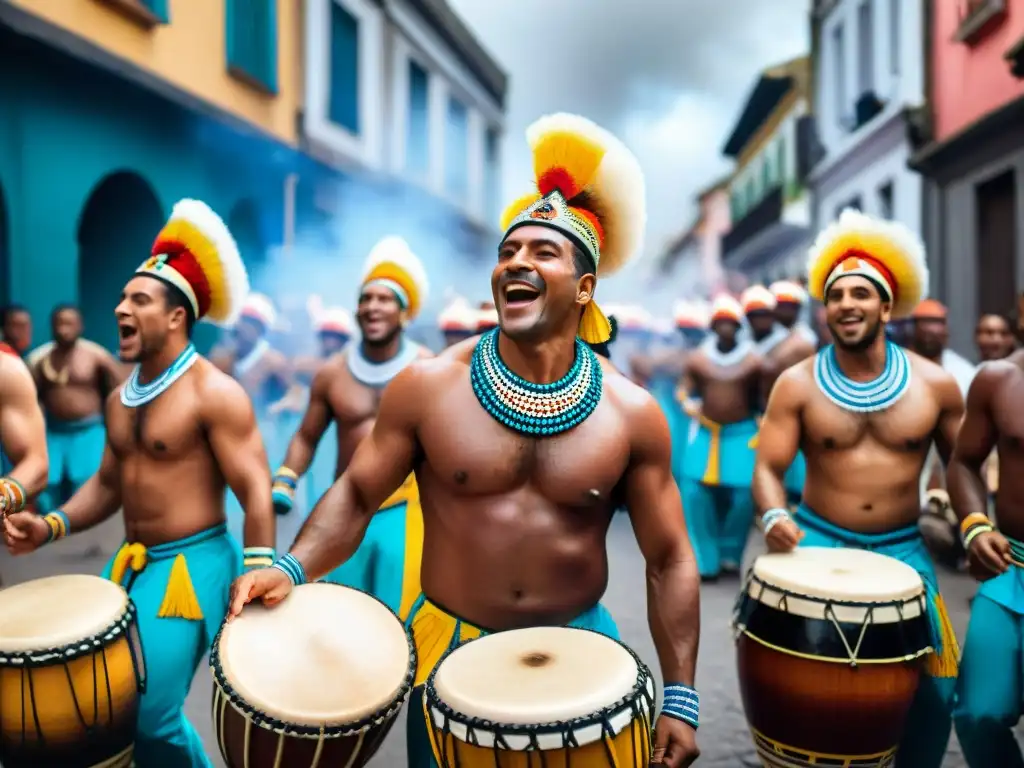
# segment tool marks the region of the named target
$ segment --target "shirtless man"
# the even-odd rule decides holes
[[[4,460],[3,475],[0,479],[0,514],[15,514],[29,506],[29,499],[46,488],[48,465],[44,419],[30,372],[18,355],[0,353],[0,443]]]
[[[750,486],[753,473],[755,439],[758,429],[756,417],[760,413],[762,361],[752,340],[739,336],[744,308],[733,298],[723,293],[713,301],[710,320],[712,333],[688,359],[686,372],[690,396],[700,401],[699,411],[692,413],[698,424],[691,431],[686,447],[680,482],[683,502],[702,580],[715,580],[723,571],[735,573],[739,570],[754,515]]]
[[[765,286],[755,285],[747,288],[741,296],[740,301],[755,344],[757,353],[764,359],[778,347],[789,336],[789,330],[776,322],[776,298]]]
[[[820,235],[810,255],[809,270],[812,294],[823,299],[835,344],[783,372],[773,388],[761,428],[753,492],[770,551],[788,551],[799,545],[866,548],[900,559],[919,572],[927,588],[933,627],[942,628],[931,640],[938,653],[929,655],[896,760],[904,768],[938,768],[943,761],[950,729],[951,694],[955,680],[958,648],[938,593],[935,572],[916,523],[921,507],[918,479],[933,437],[944,460],[950,455],[963,412],[963,402],[954,379],[940,367],[887,341],[883,329],[891,316],[904,316],[913,311],[928,283],[924,250],[918,239],[900,224],[876,220],[848,209]],[[799,449],[806,455],[807,473],[802,505],[791,518],[783,478]]]
[[[1016,343],[1011,322],[1002,315],[989,313],[981,316],[978,321],[975,332],[975,339],[980,359],[984,362],[1004,359],[1010,356],[1016,348]]]
[[[478,314],[465,300],[456,296],[440,314],[438,318],[439,329],[444,337],[446,348],[453,346],[477,334]]]
[[[234,320],[249,283],[232,237],[219,218],[201,201],[180,201],[154,245],[153,254],[127,283],[115,312],[120,334],[120,359],[137,364],[125,384],[106,403],[107,442],[100,469],[62,509],[43,516],[23,513],[8,516],[5,528],[6,545],[15,554],[27,553],[53,540],[93,527],[123,509],[126,541],[107,566],[103,575],[126,588],[137,609],[138,628],[147,662],[147,684],[140,701],[133,763],[140,768],[213,767],[183,709],[196,668],[205,659],[228,605],[230,584],[243,568],[237,544],[225,531],[224,488],[227,483],[247,508],[245,561],[251,566],[273,563],[274,524],[267,462],[250,403],[239,384],[198,355],[190,341],[194,321],[205,318],[226,325]]]
[[[354,330],[351,316],[343,307],[332,307],[319,310],[313,324],[313,329],[316,335],[318,348],[317,354],[296,358],[292,364],[293,374],[296,381],[306,385],[310,384],[318,371],[330,358],[344,349],[351,339]],[[291,404],[280,401],[270,408],[276,411],[284,408]]]
[[[972,603],[972,611],[961,662],[954,721],[964,755],[970,768],[1023,768],[1024,760],[1013,730],[1022,713],[1024,678],[1021,659],[1024,654],[1024,423],[1019,405],[1024,394],[1024,351],[1018,350],[1006,359],[982,365],[971,386],[967,401],[967,411],[947,474],[949,492],[958,516],[972,574],[982,582]],[[996,446],[1005,471],[994,500],[999,531],[987,517],[988,495],[982,472],[986,460]]]
[[[28,353],[32,345],[32,321],[30,313],[24,306],[17,304],[11,304],[0,310],[0,332],[3,336],[3,341],[15,350],[19,355],[24,356]]]
[[[37,349],[28,358],[46,418],[49,461],[48,488],[40,498],[40,511],[48,512],[60,508],[99,468],[106,440],[103,413],[105,399],[124,379],[122,366],[105,348],[82,338],[82,319],[78,309],[69,305],[58,305],[51,314],[53,342]]]
[[[679,768],[696,759],[697,693],[692,689],[699,633],[699,584],[670,467],[670,446],[666,423],[653,399],[594,355],[584,342],[599,343],[609,336],[608,322],[593,303],[596,270],[613,271],[637,251],[644,221],[642,176],[636,161],[618,141],[584,119],[561,115],[543,119],[529,130],[537,158],[583,159],[585,168],[538,169],[542,194],[522,199],[505,213],[506,232],[492,277],[492,290],[499,307],[500,329],[409,366],[385,390],[373,430],[360,444],[346,471],[317,506],[291,552],[275,568],[237,581],[231,615],[257,597],[272,604],[286,598],[294,582],[321,577],[353,554],[378,506],[414,469],[421,489],[425,522],[422,595],[408,621],[420,655],[415,690],[409,709],[410,768],[430,765],[421,704],[423,683],[446,648],[490,630],[568,624],[617,635],[613,620],[598,602],[609,579],[605,536],[618,499],[626,501],[646,564],[650,623],[666,686],[666,707],[655,727],[653,763]],[[556,390],[525,404],[499,397],[514,376],[539,384],[559,382]],[[602,211],[603,240],[591,223],[595,212],[574,213],[573,203]],[[537,417],[540,401],[564,399],[558,414]],[[634,763],[632,745],[616,745],[619,762]],[[547,183],[565,184],[569,195],[587,190],[569,201]],[[596,168],[589,161],[599,140],[603,149]]]
[[[289,446],[283,465],[274,474],[273,497],[279,515],[290,511],[299,479],[308,470],[325,432],[333,424],[337,433],[335,479],[349,466],[358,444],[372,432],[385,386],[414,361],[431,356],[429,351],[406,338],[403,328],[417,316],[426,298],[427,280],[422,266],[407,244],[397,236],[383,239],[370,253],[364,268],[356,316],[362,341],[326,362],[314,378],[305,415]],[[401,488],[379,506],[356,553],[326,579],[373,594],[404,619],[419,595],[419,564],[422,552],[423,522],[414,476],[410,473]],[[330,486],[330,482],[316,489],[317,498]]]

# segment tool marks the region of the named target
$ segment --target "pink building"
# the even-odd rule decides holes
[[[1024,244],[1019,225],[1024,186],[1024,0],[929,0],[926,4],[929,51],[926,59],[929,106],[910,119],[918,146],[910,165],[926,177],[924,222],[934,293],[946,302],[957,321],[950,323],[952,344],[961,349],[973,349],[971,337],[974,321],[981,312],[1014,312],[1024,277]]]

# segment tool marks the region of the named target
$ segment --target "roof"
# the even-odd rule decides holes
[[[795,88],[806,89],[810,68],[809,57],[802,56],[765,69],[761,74],[747,98],[742,111],[723,149],[724,155],[734,158],[738,157],[759,128],[768,118],[783,99]]]
[[[480,43],[475,35],[456,12],[451,8],[446,0],[408,0],[409,4],[416,9],[444,40],[463,63],[473,71],[488,93],[494,97],[500,106],[504,109],[509,77],[493,57]]]
[[[718,179],[711,184],[701,189],[697,192],[696,199],[701,202],[714,192],[728,188],[733,176],[729,174]]]

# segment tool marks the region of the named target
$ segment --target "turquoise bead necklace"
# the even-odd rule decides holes
[[[592,414],[601,399],[603,378],[601,365],[592,349],[580,339],[576,338],[575,357],[569,372],[558,381],[547,384],[537,384],[523,379],[510,370],[501,359],[498,349],[498,328],[483,335],[475,349],[470,363],[470,379],[474,393],[482,406],[493,418],[514,431],[534,437],[553,436],[567,431],[579,425]]]

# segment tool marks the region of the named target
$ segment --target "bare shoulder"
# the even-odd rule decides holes
[[[193,383],[203,417],[208,420],[239,419],[254,418],[252,404],[242,385],[235,379],[224,372],[209,360],[200,358],[186,376],[190,377]]]
[[[635,383],[602,360],[604,373],[604,394],[619,412],[625,422],[633,449],[648,456],[662,456],[665,451],[671,452],[671,441],[667,422],[661,407],[648,391]]]
[[[424,345],[418,345],[418,359],[431,358],[435,356],[433,352],[429,348]]]
[[[657,403],[647,390],[634,382],[620,371],[606,359],[599,357],[603,375],[603,386],[616,405],[628,413],[643,409],[650,405],[658,408]]]
[[[26,396],[35,397],[35,386],[33,377],[27,365],[19,358],[3,353],[0,357],[0,390],[6,398]]]
[[[784,402],[795,405],[806,402],[817,388],[814,377],[814,356],[796,363],[784,369],[779,375],[772,389],[771,400],[778,402]]]
[[[988,399],[995,395],[999,390],[1018,380],[1024,372],[1019,361],[1014,361],[1012,356],[1006,359],[985,362],[978,369],[971,383],[969,397],[976,401],[979,397]]]
[[[940,365],[908,349],[907,356],[911,363],[913,374],[928,385],[933,391],[940,395],[952,389],[959,393],[959,386],[954,376]]]

